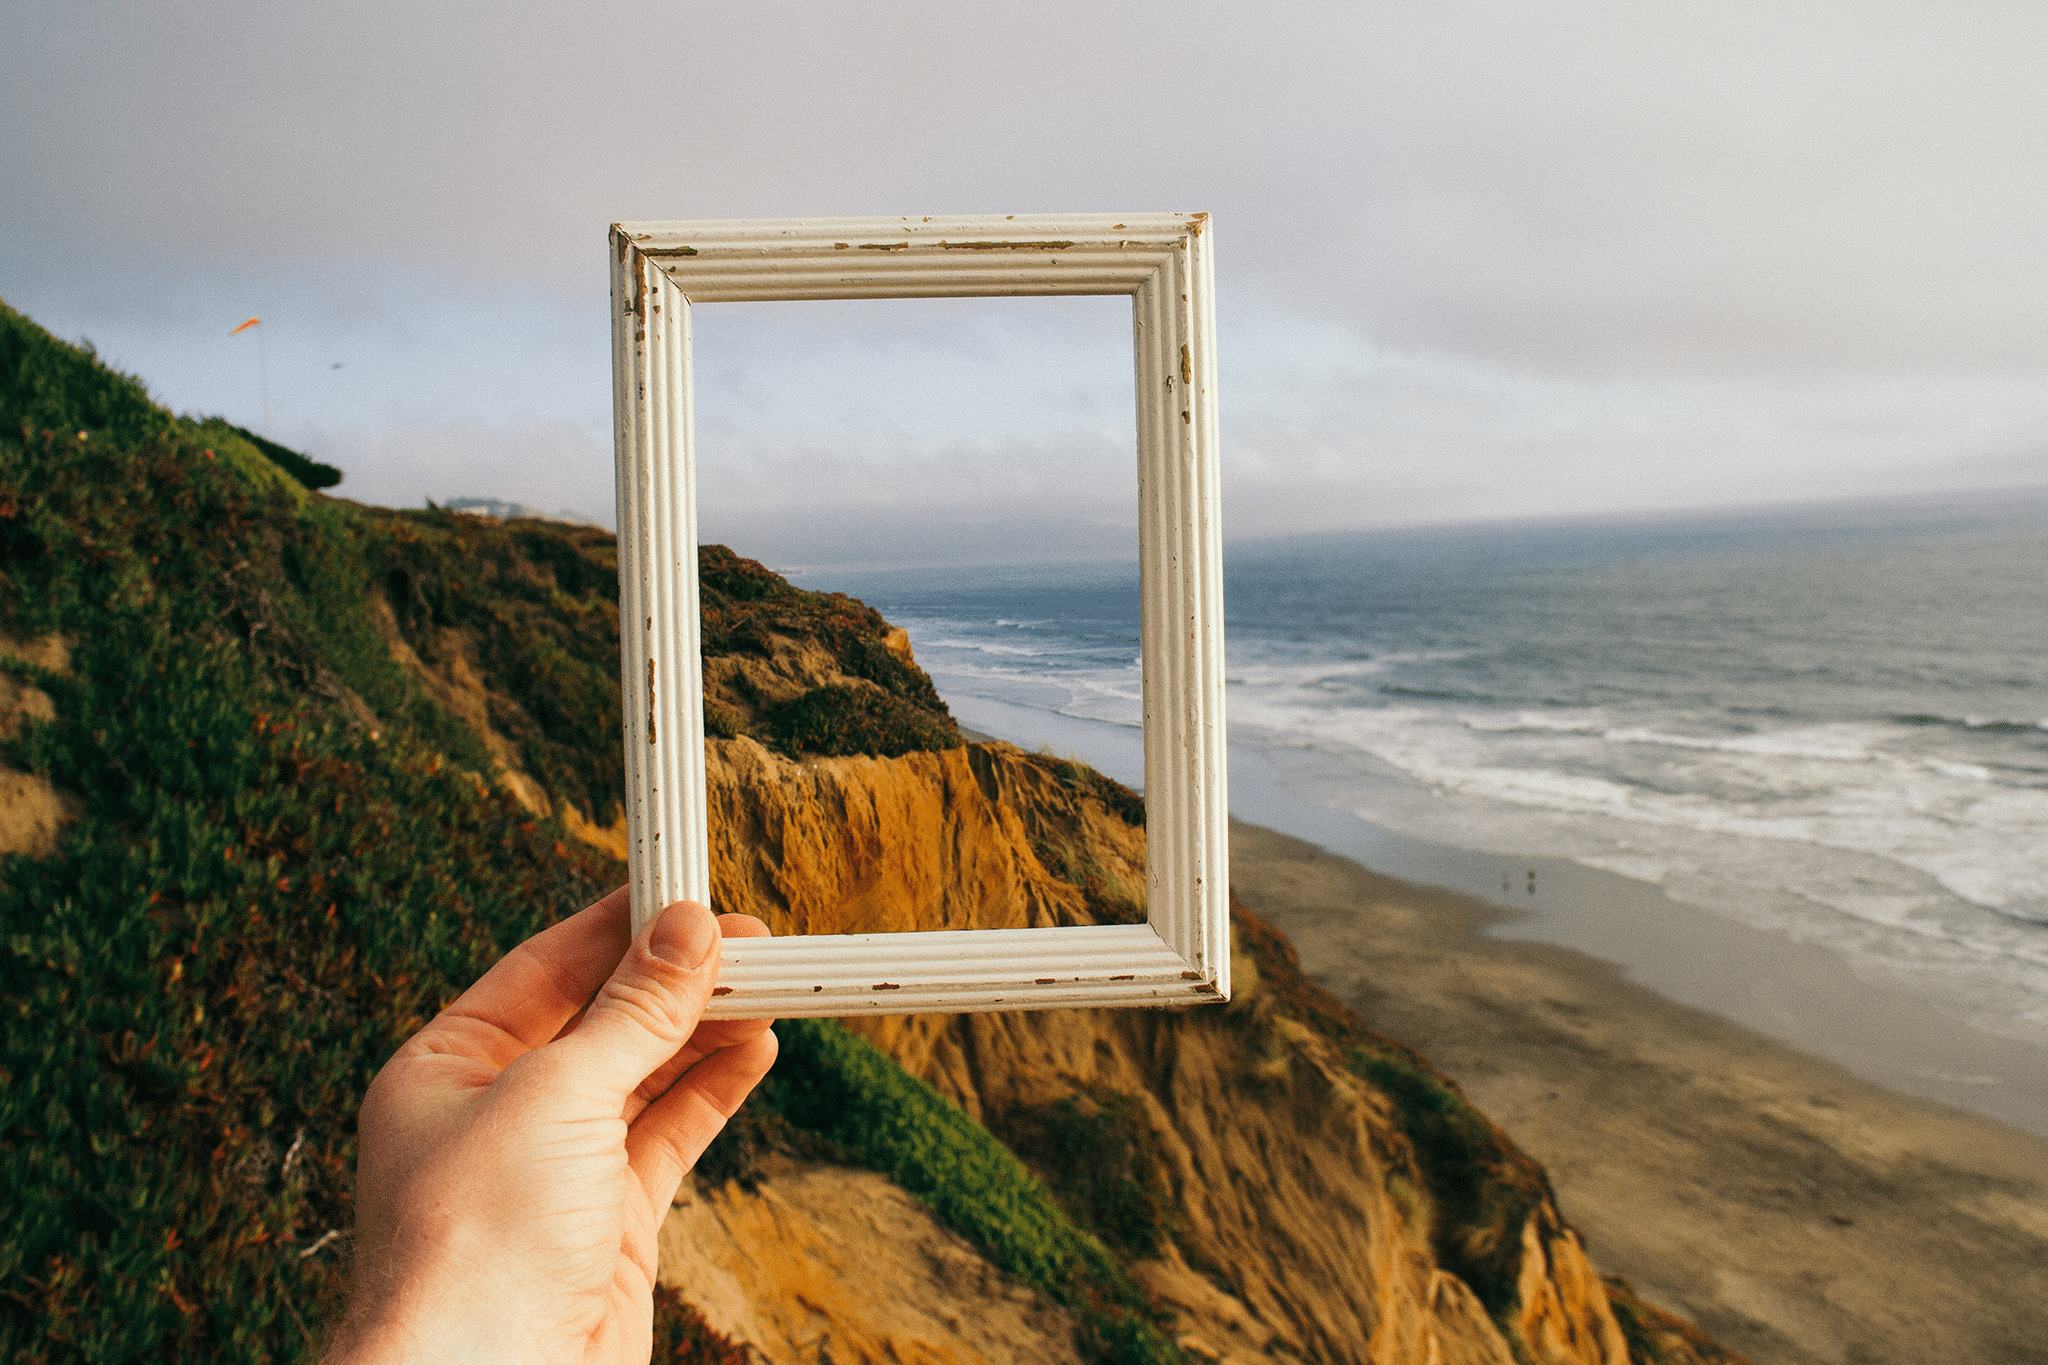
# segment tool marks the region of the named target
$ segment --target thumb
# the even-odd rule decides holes
[[[717,918],[701,904],[685,901],[669,905],[635,938],[573,1032],[561,1042],[580,1055],[585,1078],[621,1100],[682,1048],[697,1027],[717,978],[721,932]]]

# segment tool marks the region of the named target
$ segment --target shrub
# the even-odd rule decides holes
[[[76,440],[81,431],[92,433],[88,439],[130,445],[169,433],[174,419],[151,402],[141,381],[104,366],[89,345],[71,346],[58,341],[19,313],[0,302],[0,408],[7,431],[19,431],[29,440],[47,428],[57,440]]]
[[[773,653],[773,634],[813,638],[833,656],[839,670],[946,722],[946,733],[951,733],[950,714],[927,674],[889,648],[890,627],[876,610],[845,594],[800,590],[755,561],[739,557],[722,545],[699,546],[699,568],[702,644],[705,655]]]
[[[309,491],[336,486],[343,481],[343,473],[339,468],[313,460],[298,452],[237,426],[232,429]]]
[[[705,735],[711,738],[730,739],[739,737],[744,731],[743,717],[735,708],[707,694],[703,701],[703,719]]]
[[[1173,1232],[1175,1206],[1164,1166],[1157,1155],[1157,1141],[1142,1102],[1130,1095],[1107,1090],[1083,1100],[1071,1095],[1052,1104],[1014,1109],[992,1124],[992,1131],[1046,1183],[1064,1211],[1124,1257],[1154,1256]]]
[[[1059,758],[1051,753],[1042,752],[1033,759],[1067,790],[1100,799],[1110,811],[1130,827],[1143,828],[1145,824],[1144,798],[1138,793],[1080,761]]]
[[[768,713],[764,720],[770,741],[787,752],[834,756],[865,753],[894,758],[909,752],[958,748],[963,742],[951,717],[930,712],[905,699],[871,687],[837,684],[816,688]]]
[[[1394,1100],[1396,1121],[1413,1148],[1432,1201],[1431,1239],[1442,1267],[1461,1277],[1496,1317],[1510,1313],[1518,1302],[1522,1226],[1549,1194],[1546,1179],[1452,1083],[1404,1046],[1392,1044],[1352,1049],[1348,1059],[1352,1069]]]

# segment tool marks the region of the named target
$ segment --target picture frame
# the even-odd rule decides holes
[[[1215,1002],[1230,997],[1228,818],[1211,220],[1201,212],[614,223],[610,237],[626,806],[633,927],[636,932],[663,906],[682,898],[713,905],[704,774],[690,310],[705,302],[1122,294],[1132,298],[1136,387],[1148,922],[1140,924],[760,938],[727,941],[711,1018],[834,1016]]]

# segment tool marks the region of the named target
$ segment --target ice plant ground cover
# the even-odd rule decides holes
[[[68,645],[62,669],[6,658],[10,678],[49,696],[56,717],[12,736],[5,758],[77,799],[55,857],[0,862],[0,1182],[9,1202],[0,1247],[0,1356],[12,1362],[184,1358],[256,1361],[307,1359],[346,1282],[355,1103],[390,1050],[511,945],[616,884],[624,869],[479,778],[493,766],[479,737],[397,667],[369,609],[373,576],[427,627],[469,627],[528,688],[523,759],[559,795],[601,813],[617,801],[615,583],[598,536],[567,527],[514,532],[444,513],[397,514],[311,496],[229,426],[175,418],[150,404],[141,386],[7,311],[0,321],[0,560],[9,638]],[[1028,1176],[1003,1198],[1028,1206],[1056,1244],[1093,1245]],[[868,612],[840,631],[845,652],[887,673]],[[935,704],[899,721],[932,744],[958,743]],[[1094,1297],[1128,1304],[1134,1291],[1098,1250]],[[1162,1338],[1133,1318],[1123,1359],[1170,1357]],[[830,597],[789,591],[781,612],[832,615]],[[700,1337],[670,1321],[660,1337],[677,1352]],[[979,1192],[955,1182],[951,1196],[971,1223]]]

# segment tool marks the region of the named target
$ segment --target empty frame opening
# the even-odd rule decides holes
[[[1144,757],[1144,921],[1027,923],[1044,927],[807,933],[729,943],[711,1013],[724,1017],[1188,1003],[1228,998],[1227,785],[1222,707],[1221,594],[1211,262],[1206,214],[1160,213],[616,224],[612,233],[614,360],[629,846],[636,924],[679,895],[715,900],[707,828],[705,674],[698,661],[698,546],[734,529],[715,508],[718,414],[701,400],[717,366],[715,304],[777,303],[819,308],[824,300],[943,300],[984,316],[1094,295],[1129,320],[1105,332],[1130,338],[1135,459],[1052,477],[1070,504],[1096,479],[1121,481],[1136,515],[1142,619],[1140,642]],[[950,564],[958,574],[1050,566],[1129,561],[1031,537],[1025,547],[1004,546],[985,528],[965,555],[900,522],[882,531],[895,571]],[[784,474],[766,479],[785,524],[796,494],[814,499],[813,533],[855,497],[871,499],[849,518],[872,533],[888,505],[873,506],[877,480]],[[832,391],[829,355],[774,384],[795,402],[805,388]],[[728,560],[714,566],[742,602],[776,597],[763,582]],[[888,385],[871,378],[841,387],[868,410],[840,427],[881,427],[872,398]],[[857,538],[842,541],[830,587],[849,586],[850,558],[886,563]],[[946,386],[969,410],[999,384],[965,377]],[[1013,480],[1041,472],[1027,456],[988,466]],[[1012,486],[996,522],[1019,520],[1030,501]],[[941,477],[923,479],[924,510],[947,501]],[[893,316],[948,317],[928,302]],[[941,357],[956,370],[970,348],[954,343]],[[807,574],[771,548],[756,555]],[[777,404],[756,391],[755,417]]]

